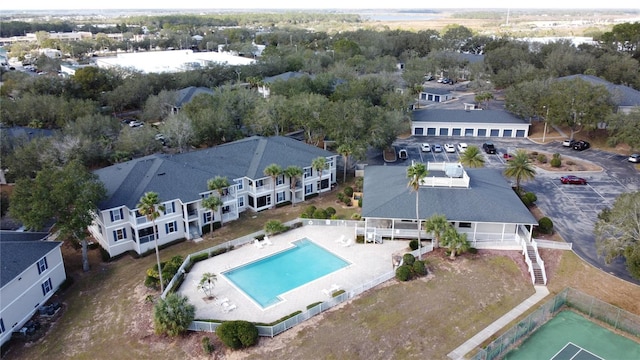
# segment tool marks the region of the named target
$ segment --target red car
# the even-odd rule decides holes
[[[564,184],[573,184],[586,185],[587,183],[586,179],[578,177],[573,175],[568,175],[570,176],[564,176],[560,178],[561,183]]]
[[[510,161],[513,157],[513,155],[508,153],[504,153],[506,154],[503,154],[503,158],[507,161]]]

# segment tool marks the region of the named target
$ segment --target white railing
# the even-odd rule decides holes
[[[531,243],[534,249],[534,250],[536,257],[536,261],[539,265],[541,270],[541,272],[543,279],[543,284],[545,284],[546,286],[547,280],[544,262],[541,258],[539,254],[538,247],[536,241],[532,240]]]
[[[568,250],[572,250],[572,243],[569,243],[554,241],[538,239],[534,239],[534,240],[537,244],[538,247],[543,248],[553,249]]]
[[[535,284],[535,276],[533,268],[533,265],[528,253],[527,248],[527,244],[528,243],[524,242],[522,243],[523,249],[523,254],[525,257],[525,261],[527,265],[530,276],[533,284]]]

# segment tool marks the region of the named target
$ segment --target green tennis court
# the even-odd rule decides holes
[[[513,360],[634,360],[640,359],[640,344],[617,334],[590,321],[586,318],[572,311],[562,311],[536,331],[517,348],[507,353],[504,359]]]

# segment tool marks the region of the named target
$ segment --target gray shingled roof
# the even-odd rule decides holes
[[[425,109],[427,108],[414,111],[412,115],[412,121],[417,122],[445,122],[454,123],[458,122],[485,123],[510,124],[528,124],[528,121],[520,119],[505,111],[499,110],[457,110],[435,109]]]
[[[443,88],[423,87],[423,91],[422,92],[426,93],[442,95],[450,94],[451,92],[449,89]]]
[[[636,106],[640,106],[640,91],[639,91],[627,86],[614,84],[604,79],[591,75],[576,74],[558,78],[558,80],[568,80],[576,78],[579,78],[592,84],[597,85],[604,85],[611,95],[615,103],[619,106],[631,107]]]
[[[269,77],[267,77],[263,79],[263,83],[272,83],[278,81],[286,81],[291,79],[305,77],[306,77],[310,75],[302,72],[294,72],[290,71],[281,74]]]
[[[3,287],[52,250],[62,244],[61,242],[43,241],[34,240],[34,237],[42,239],[48,235],[47,233],[11,232],[3,231],[0,235],[0,288]]]
[[[310,166],[313,159],[320,156],[325,157],[335,155],[330,152],[287,137],[260,137],[256,136],[202,150],[172,155],[164,155],[156,154],[107,167],[94,171],[107,188],[108,199],[99,205],[102,210],[124,205],[132,209],[137,205],[139,200],[144,193],[150,191],[157,192],[162,200],[179,199],[186,203],[200,199],[200,193],[207,190],[207,181],[216,176],[225,176],[230,180],[245,177],[255,179],[264,177],[263,172],[268,165],[275,163],[285,168],[291,165],[296,165],[304,168]]]
[[[178,91],[177,94],[175,106],[176,108],[180,108],[191,101],[194,97],[200,94],[206,94],[213,95],[214,91],[208,88],[204,87],[197,87],[192,86],[185,88]]]
[[[500,172],[493,169],[465,169],[471,179],[469,188],[455,188],[421,187],[419,195],[419,212],[422,219],[428,218],[434,214],[444,214],[450,221],[529,224],[538,224],[535,219],[517,196]],[[405,219],[415,219],[415,193],[408,188],[407,167],[399,166],[367,166],[365,170],[362,217]]]

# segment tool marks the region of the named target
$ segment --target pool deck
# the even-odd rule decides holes
[[[329,299],[323,291],[331,288],[334,284],[345,290],[359,286],[381,275],[393,270],[392,255],[401,255],[409,251],[408,241],[386,241],[382,244],[355,244],[354,227],[304,226],[270,238],[272,245],[263,244],[262,248],[257,248],[253,243],[242,246],[231,251],[197,263],[191,268],[177,293],[187,296],[196,309],[196,319],[235,320],[269,323],[288,315],[298,310],[305,311],[308,305]],[[292,290],[281,295],[282,301],[274,305],[263,309],[245,294],[234,286],[222,273],[228,270],[265,257],[292,247],[292,242],[303,238],[307,238],[338,256],[348,261],[350,265]],[[229,304],[235,305],[235,310],[226,313],[223,306],[216,304],[216,299],[208,299],[205,294],[198,290],[193,282],[199,282],[202,275],[208,271],[217,275],[217,280],[213,289],[213,295],[218,299],[227,298]],[[342,237],[352,240],[350,247],[336,241]]]

